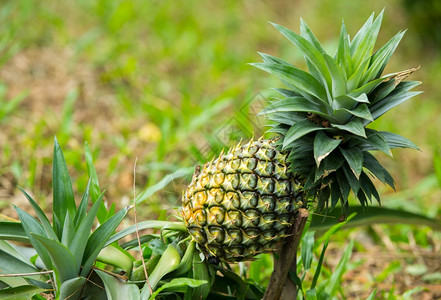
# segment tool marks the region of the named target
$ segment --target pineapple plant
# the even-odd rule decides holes
[[[386,66],[404,34],[399,32],[375,52],[374,48],[382,21],[383,11],[375,18],[373,13],[351,40],[343,21],[335,55],[328,54],[305,22],[301,20],[300,35],[278,24],[273,24],[304,56],[308,71],[303,70],[277,57],[261,53],[263,61],[252,65],[280,78],[286,87],[276,89],[279,95],[261,113],[269,120],[270,132],[277,136],[271,140],[260,139],[237,145],[196,170],[191,182],[183,196],[182,215],[188,230],[206,256],[214,261],[236,262],[251,259],[259,253],[275,252],[282,241],[287,237],[290,228],[300,209],[314,207],[318,210],[333,208],[339,203],[346,211],[351,191],[363,207],[374,199],[380,203],[380,196],[372,181],[375,177],[395,189],[394,180],[390,174],[370,152],[378,150],[390,155],[393,148],[418,148],[414,143],[395,133],[374,130],[367,126],[391,109],[420,93],[412,90],[421,83],[416,81],[405,81],[406,77],[417,69],[412,69],[383,75]]]

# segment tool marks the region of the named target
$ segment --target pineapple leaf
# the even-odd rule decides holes
[[[358,147],[363,151],[379,150],[390,156],[392,156],[387,140],[385,138],[382,133],[372,129],[366,129],[367,137],[367,139],[354,136],[352,141],[350,142],[354,147],[356,146]]]
[[[283,81],[293,86],[300,91],[313,96],[325,103],[327,98],[326,92],[322,85],[310,74],[293,66],[282,65],[274,63],[252,63],[252,65],[267,72],[276,76]]]
[[[352,167],[348,166],[348,164],[344,164],[342,167],[343,172],[351,189],[355,195],[357,195],[360,188],[360,185],[359,176],[354,176],[354,171],[353,173]]]
[[[337,52],[336,55],[336,59],[338,63],[346,73],[346,77],[348,77],[353,73],[353,69],[351,56],[350,45],[349,36],[345,25],[343,21],[342,24],[341,29]]]
[[[360,176],[360,183],[363,190],[367,197],[371,200],[372,196],[374,196],[377,200],[378,203],[381,204],[379,194],[371,180],[368,175],[364,172],[362,172],[362,173]]]
[[[324,85],[330,88],[332,84],[330,75],[329,70],[326,66],[322,53],[312,44],[306,39],[283,26],[276,24],[272,23],[272,25],[288,39],[292,43],[301,51],[306,58],[314,67],[319,75],[319,79],[321,80]]]
[[[53,214],[58,217],[54,218],[54,226],[55,230],[60,237],[61,233],[58,228],[61,226],[60,221],[63,222],[68,211],[73,217],[76,213],[76,206],[71,182],[64,156],[60,146],[56,138],[55,137],[53,160]],[[60,224],[55,224],[56,222]]]
[[[370,81],[379,77],[383,71],[390,58],[393,54],[405,33],[405,31],[398,33],[372,56],[370,65],[367,71],[364,75],[362,81],[362,85]]]
[[[354,37],[354,41],[351,45],[352,57],[354,65],[357,66],[362,62],[372,55],[373,49],[375,45],[381,25],[383,14],[383,10],[377,17],[374,22],[367,27],[363,35],[358,34]]]
[[[362,94],[368,94],[372,91],[382,82],[393,76],[393,74],[390,74],[374,80],[373,80],[366,84],[356,89],[353,90],[347,89],[350,90],[349,96],[357,97],[361,95]]]
[[[389,146],[391,149],[398,148],[409,148],[417,150],[420,150],[418,146],[408,139],[400,135],[389,132],[382,131],[381,133]]]
[[[340,111],[349,113],[354,116],[363,119],[370,121],[373,121],[373,118],[367,105],[365,104],[361,104],[356,107],[356,108],[349,110],[351,109],[342,108],[335,111],[333,113],[338,112]]]
[[[332,105],[333,109],[337,110],[341,108],[347,109],[349,110],[353,109],[360,103],[369,103],[369,101],[366,95],[367,94],[361,94],[361,95],[357,97],[353,97],[349,95],[343,95],[335,98],[333,101]]]
[[[19,188],[25,196],[31,205],[35,212],[47,236],[53,239],[59,240],[47,217],[43,211],[33,198],[24,190],[20,187]]]
[[[339,67],[337,63],[332,57],[327,54],[323,54],[326,64],[329,69],[331,75],[332,81],[332,96],[335,97],[346,94],[347,90],[346,89],[346,80],[345,75],[341,68]]]
[[[360,29],[356,34],[351,42],[350,47],[351,52],[351,56],[353,56],[361,41],[368,33],[370,27],[372,26],[373,20],[375,13],[372,13],[368,19],[363,25]]]
[[[357,178],[358,179],[362,171],[363,165],[363,154],[361,150],[357,148],[354,148],[344,149],[340,147],[339,149],[341,153],[342,153],[348,164],[350,168],[353,173]]]
[[[344,174],[344,172],[336,172],[337,182],[340,190],[341,196],[340,200],[343,207],[343,208],[347,208],[348,206],[348,199],[351,188]],[[331,207],[334,208],[334,206]]]
[[[48,238],[44,236],[32,233],[31,236],[37,240],[44,248],[47,253],[50,257],[53,263],[55,275],[56,275],[57,279],[56,281],[59,288],[62,283],[67,280],[72,279],[78,276],[78,269],[76,269],[75,259],[71,253],[66,247],[66,246],[57,241]]]
[[[81,272],[81,276],[87,276],[95,260],[99,253],[127,213],[130,208],[131,207],[127,207],[122,209],[118,212],[108,219],[102,224],[92,233],[87,241],[86,247],[84,251],[83,260],[83,268]]]
[[[338,140],[328,137],[324,132],[320,131],[315,135],[314,144],[314,156],[317,166],[319,166],[322,160],[326,158],[334,149],[338,147],[342,140]]]
[[[329,118],[329,116],[326,112],[327,106],[330,109],[329,105],[324,106],[320,107],[317,103],[314,103],[302,97],[290,97],[275,102],[271,104],[261,111],[258,115],[271,114],[275,112],[307,112],[316,114],[321,116],[325,118]],[[337,120],[331,117],[331,120],[335,122]]]
[[[413,91],[413,92],[403,89],[404,90],[394,91],[390,95],[374,104],[371,108],[371,112],[374,119],[375,120],[396,106],[421,93],[420,91]],[[407,85],[410,86],[412,85]]]
[[[69,246],[72,241],[72,239],[75,234],[75,226],[69,212],[67,212],[66,215],[63,226],[62,231],[61,239],[60,242],[67,247],[69,247]]]
[[[14,206],[21,223],[25,232],[29,239],[29,240],[43,262],[47,269],[52,269],[52,263],[50,258],[48,254],[41,243],[36,239],[34,237],[31,233],[35,233],[41,235],[45,235],[45,231],[42,225],[29,214],[20,208],[15,206]]]
[[[292,126],[290,127],[285,136],[283,142],[283,147],[284,149],[290,144],[296,140],[311,132],[316,131],[328,129],[329,128],[320,127],[315,124],[307,119],[305,119],[301,121],[296,123]]]
[[[87,142],[85,144],[85,155],[86,163],[91,183],[90,186],[90,196],[93,203],[95,203],[99,198],[101,194],[98,177],[96,170],[93,163],[93,158],[92,153],[89,146]],[[113,215],[107,209],[104,203],[102,203],[97,214],[97,218],[100,224],[101,224],[108,218]]]
[[[309,27],[305,21],[301,18],[300,19],[300,35],[307,40],[321,53],[326,53],[322,46]]]
[[[331,183],[331,196],[330,194],[331,202],[331,208],[334,208],[337,204],[341,197],[341,191],[337,181]]]
[[[91,183],[91,179],[90,177],[84,193],[83,194],[82,199],[78,207],[77,212],[74,219],[74,224],[77,229],[80,223],[86,215],[89,196],[90,187]]]
[[[293,66],[293,65],[279,58],[265,53],[259,52],[257,53],[261,56],[264,63],[275,63],[289,66]]]
[[[343,125],[339,124],[335,124],[331,123],[332,127],[334,127],[353,134],[359,136],[367,138],[366,137],[365,129],[364,127],[361,120],[359,119],[357,119],[355,120]]]
[[[354,73],[350,75],[346,84],[348,92],[349,91],[351,91],[360,87],[360,83],[363,76],[368,67],[370,60],[368,57],[366,60],[365,60],[356,68]]]
[[[78,228],[75,234],[72,238],[69,248],[76,260],[79,268],[81,265],[82,260],[83,262],[83,257],[86,245],[91,232],[94,220],[101,205],[103,197],[103,192],[98,198],[90,209],[86,216],[83,217],[78,225]]]
[[[274,90],[283,96],[287,98],[290,97],[301,97],[301,94],[299,94],[292,90],[280,88],[276,88],[272,89]]]
[[[395,186],[394,181],[390,174],[388,172],[378,161],[373,155],[368,152],[363,152],[364,159],[363,160],[363,166],[367,168],[370,172],[371,171],[374,176],[384,183],[388,184],[389,186],[395,190]]]

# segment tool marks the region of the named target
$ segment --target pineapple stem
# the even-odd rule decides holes
[[[264,295],[263,300],[272,300],[297,299],[297,287],[292,281],[288,279],[288,275],[289,271],[296,272],[296,266],[297,264],[296,259],[298,246],[307,220],[309,216],[309,212],[305,209],[301,208],[298,215],[295,220],[292,227],[291,235],[283,245],[278,254],[278,258],[274,255],[274,269],[267,288]]]

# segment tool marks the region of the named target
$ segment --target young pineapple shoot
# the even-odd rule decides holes
[[[260,140],[233,147],[229,152],[206,164],[196,173],[183,198],[183,216],[189,231],[207,256],[213,256],[222,261],[231,262],[250,259],[259,253],[276,251],[277,244],[284,239],[299,207],[316,200],[316,209],[333,208],[340,202],[344,209],[348,209],[348,198],[351,191],[363,206],[375,199],[380,203],[380,196],[371,178],[376,178],[395,189],[394,180],[389,173],[369,151],[378,150],[390,155],[393,148],[419,148],[407,139],[394,133],[372,129],[366,127],[393,108],[420,93],[411,90],[421,82],[405,80],[415,69],[383,75],[383,71],[405,32],[400,32],[374,52],[375,43],[381,26],[383,12],[375,18],[373,13],[352,40],[349,36],[343,22],[337,48],[334,55],[328,54],[303,20],[300,25],[300,35],[280,25],[273,24],[304,56],[308,71],[301,70],[288,62],[270,55],[261,53],[264,62],[251,64],[280,78],[286,87],[275,89],[281,95],[269,104],[261,113],[270,121],[270,131],[279,137],[273,141]]]

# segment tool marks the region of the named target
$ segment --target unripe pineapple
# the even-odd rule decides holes
[[[194,176],[183,198],[182,212],[189,231],[199,244],[207,256],[214,256],[225,261],[238,261],[250,259],[260,253],[274,251],[278,242],[287,235],[298,208],[304,205],[300,181],[288,171],[287,154],[279,151],[275,148],[274,141],[266,140],[258,140],[235,146],[226,154],[222,154],[216,159],[204,165]]]
[[[351,41],[343,22],[337,49],[332,57],[326,52],[305,22],[301,21],[300,35],[280,25],[273,25],[304,55],[309,72],[301,70],[287,62],[267,54],[261,54],[264,62],[253,65],[280,78],[287,88],[277,90],[281,95],[261,112],[272,122],[270,131],[278,135],[277,141],[252,141],[242,146],[235,146],[226,154],[208,163],[195,175],[183,199],[183,216],[189,230],[207,256],[214,256],[221,260],[231,262],[249,259],[259,253],[273,251],[277,243],[285,237],[299,207],[304,206],[307,200],[315,200],[317,210],[330,206],[334,207],[340,202],[344,209],[348,209],[348,198],[351,191],[363,206],[374,198],[379,202],[380,197],[370,177],[375,177],[394,188],[394,182],[391,176],[369,151],[378,150],[390,155],[393,148],[419,148],[406,138],[393,133],[365,128],[371,123],[391,109],[419,93],[410,91],[421,83],[414,81],[404,81],[415,69],[385,75],[381,74],[404,34],[400,32],[374,53],[375,42],[382,22],[382,12],[376,19],[373,14]]]

